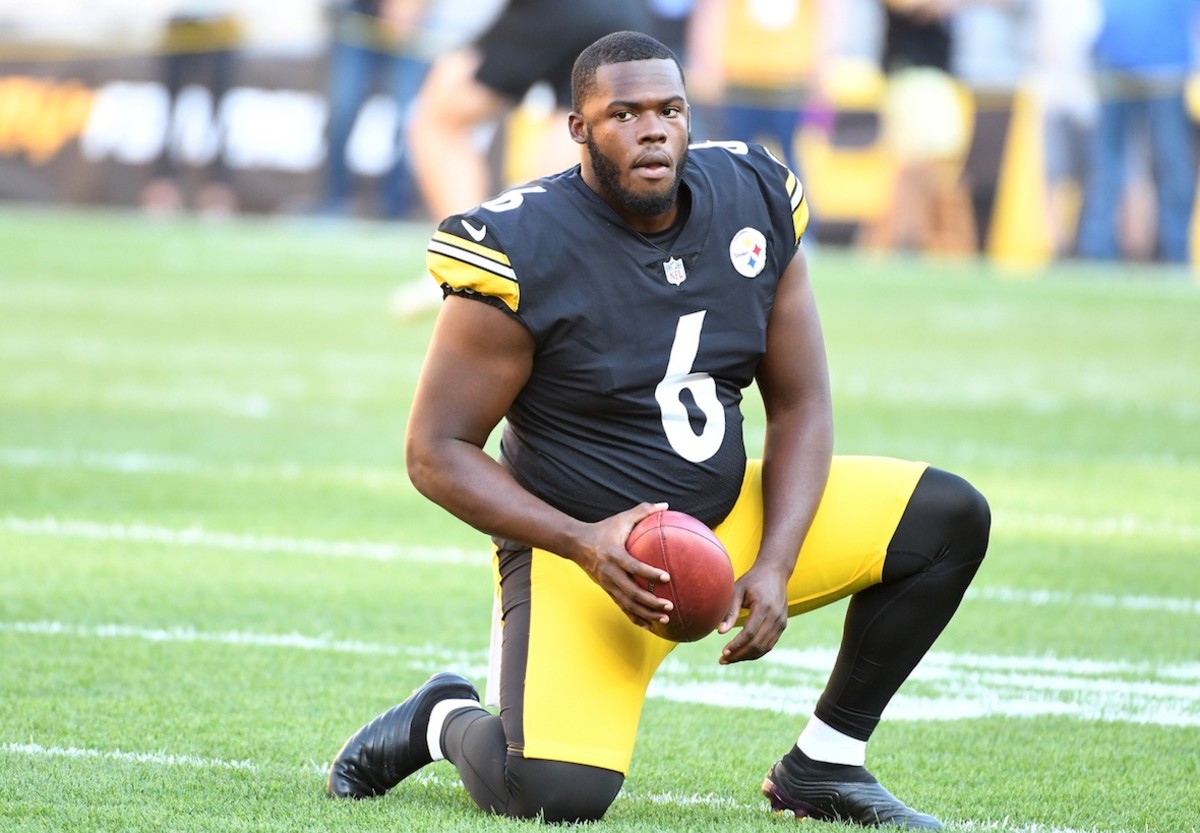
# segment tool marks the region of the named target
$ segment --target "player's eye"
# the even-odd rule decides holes
[[[617,121],[622,122],[627,122],[633,118],[633,114],[628,111],[619,111],[613,114],[613,116]]]
[[[682,111],[680,107],[673,106],[665,108],[662,112],[664,116],[673,118],[679,116]]]

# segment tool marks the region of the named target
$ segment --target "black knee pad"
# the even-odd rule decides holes
[[[506,815],[519,818],[539,818],[549,823],[597,821],[602,817],[619,792],[625,778],[621,773],[592,766],[555,761],[527,759],[513,754],[508,754],[506,779],[510,797]]]

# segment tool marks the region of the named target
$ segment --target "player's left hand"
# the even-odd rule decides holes
[[[726,634],[733,628],[741,610],[747,610],[747,616],[740,632],[724,647],[719,662],[725,664],[758,659],[770,651],[778,641],[788,624],[787,593],[787,576],[780,577],[767,567],[756,565],[736,581],[729,611],[718,627],[717,633]]]

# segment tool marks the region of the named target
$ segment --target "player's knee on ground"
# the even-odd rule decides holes
[[[605,769],[566,762],[527,759],[509,755],[506,779],[510,801],[504,815],[517,818],[540,818],[548,823],[597,821],[602,817],[619,792],[625,778],[621,773]]]

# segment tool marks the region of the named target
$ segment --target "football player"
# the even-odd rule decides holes
[[[580,166],[510,191],[443,222],[428,247],[428,265],[446,295],[416,392],[407,435],[408,472],[420,492],[493,539],[503,631],[498,715],[484,709],[470,680],[441,672],[349,738],[330,768],[326,791],[341,798],[380,795],[432,760],[450,760],[476,804],[494,814],[552,822],[598,820],[616,797],[628,769],[647,685],[674,645],[648,632],[648,623],[671,617],[670,605],[639,586],[637,578],[665,579],[624,549],[632,526],[665,506],[691,514],[713,527],[731,556],[737,577],[733,602],[717,631],[730,635],[718,658],[724,665],[759,659],[774,647],[791,617],[849,596],[842,647],[812,718],[769,770],[763,787],[772,808],[823,819],[939,830],[940,822],[895,798],[865,768],[866,745],[885,707],[953,615],[986,550],[990,519],[985,499],[963,479],[925,464],[888,458],[833,456],[830,390],[821,329],[801,243],[809,211],[798,179],[761,147],[740,143],[689,144],[689,111],[681,69],[673,53],[648,35],[626,32],[603,37],[581,53],[574,67],[569,133],[582,149]],[[746,459],[740,398],[756,382],[768,419],[762,458]],[[504,421],[499,461],[483,451],[488,437]]]

